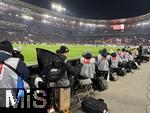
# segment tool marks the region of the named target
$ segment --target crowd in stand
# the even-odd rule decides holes
[[[92,44],[99,45],[97,44],[106,45],[139,45],[137,44],[141,43],[145,46],[148,46],[150,42],[149,37],[149,35],[143,36],[137,36],[139,35],[134,36],[130,36],[126,35],[122,36],[114,35],[113,36],[109,35],[107,36],[94,36],[96,37],[90,36],[91,37],[87,36],[78,36],[77,41],[78,43],[82,44],[86,43],[88,44]]]
[[[136,37],[128,36],[121,37],[115,36],[102,36],[90,37],[86,36],[84,37],[80,36],[76,37],[76,38],[73,36],[66,31],[66,32],[67,33],[62,35],[62,32],[57,31],[46,33],[45,31],[45,34],[37,33],[31,33],[27,31],[7,30],[9,29],[2,30],[1,28],[0,32],[2,41],[4,39],[8,39],[13,42],[17,43],[28,44],[45,43],[58,43],[75,44],[82,44],[103,45],[135,45],[135,46],[141,43],[145,46],[148,46],[150,42],[148,36],[140,36]]]

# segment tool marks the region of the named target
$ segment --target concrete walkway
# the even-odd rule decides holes
[[[119,81],[114,82],[110,82],[108,85],[108,89],[106,91],[102,92],[96,92],[96,98],[100,98],[104,99],[107,104],[109,109],[109,113],[147,113],[146,111],[148,103],[149,103],[148,100],[147,96],[150,95],[150,89],[148,90],[149,85],[150,87],[150,63],[145,63],[147,64],[142,64],[140,70],[133,70],[133,73],[126,74],[128,75],[124,77],[120,77]],[[84,113],[79,109],[80,105],[79,103],[72,111],[71,113]],[[150,110],[149,108],[148,110]]]

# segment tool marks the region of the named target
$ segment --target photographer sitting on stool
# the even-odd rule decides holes
[[[70,61],[67,60],[68,52],[69,54],[69,49],[65,46],[61,46],[59,50],[59,53],[56,53],[60,55],[60,57],[64,59],[66,65],[66,69],[65,74],[62,79],[61,79],[58,81],[57,81],[56,85],[62,87],[60,86],[70,87],[68,88],[64,88],[66,89],[62,88],[60,90],[60,101],[59,105],[60,103],[60,109],[59,107],[60,111],[62,111],[68,109],[69,109],[70,105],[70,97],[71,99],[70,94],[70,88],[71,84],[69,80],[70,80],[75,76],[77,76],[80,72],[80,70],[78,68],[71,65]]]

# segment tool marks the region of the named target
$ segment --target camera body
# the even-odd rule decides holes
[[[12,56],[16,58],[20,58],[23,62],[24,61],[24,57],[21,53],[21,52],[17,50],[13,50],[12,52]]]

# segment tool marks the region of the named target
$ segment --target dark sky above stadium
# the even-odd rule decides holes
[[[51,7],[50,3],[54,2],[63,4],[63,6],[68,10],[64,13],[67,15],[79,17],[83,18],[98,19],[115,19],[122,18],[133,17],[141,15],[148,13],[150,13],[150,0],[21,0],[30,3],[34,5],[42,7],[47,9],[51,9]]]

